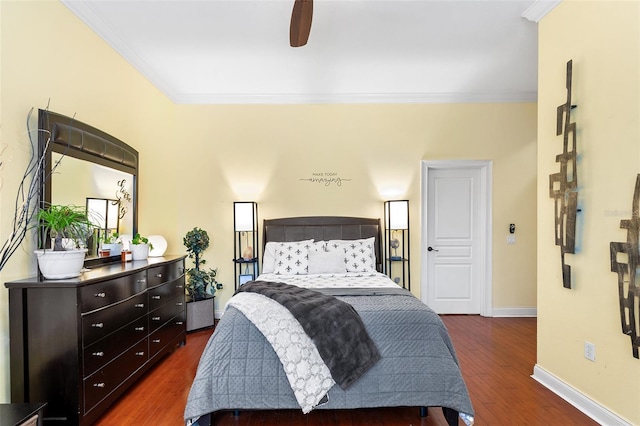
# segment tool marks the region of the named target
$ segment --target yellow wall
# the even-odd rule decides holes
[[[412,289],[416,295],[420,295],[420,160],[493,159],[493,233],[493,308],[535,308],[535,202],[536,108],[534,104],[502,104],[404,105],[382,105],[177,106],[176,123],[181,139],[189,142],[191,149],[179,151],[177,164],[183,165],[179,178],[182,182],[178,205],[182,206],[177,227],[180,235],[197,225],[207,230],[214,241],[205,255],[211,266],[218,266],[219,277],[227,287],[217,295],[216,306],[219,310],[233,292],[233,265],[230,261],[233,253],[233,201],[258,201],[259,219],[301,215],[344,215],[382,217],[383,201],[389,199],[409,199],[411,223],[411,265]],[[344,179],[341,186],[327,186],[302,180],[313,177],[313,173],[328,173]],[[509,222],[518,224],[518,243],[509,247],[506,243]]]
[[[609,242],[626,240],[626,232],[620,228],[620,219],[630,219],[635,179],[640,170],[640,66],[640,3],[636,1],[564,1],[542,20],[539,27],[538,230],[538,365],[587,396],[633,424],[640,424],[640,360],[633,358],[629,337],[622,334],[617,289],[617,275],[610,271]],[[566,61],[573,59],[573,102],[578,107],[571,113],[577,127],[579,206],[582,210],[578,215],[577,253],[567,257],[574,276],[573,290],[562,288],[559,247],[553,244],[553,204],[548,193],[548,176],[560,170],[554,156],[562,152],[562,136],[555,136],[556,107],[566,100],[565,77]],[[584,340],[596,344],[596,362],[590,362],[583,357]]]
[[[209,266],[219,268],[218,278],[226,285],[216,299],[216,309],[220,310],[233,291],[232,201],[258,201],[260,219],[294,215],[335,215],[382,216],[384,199],[407,198],[411,201],[412,287],[419,296],[420,280],[420,160],[480,159],[493,161],[493,308],[535,308],[536,280],[536,104],[367,105],[290,105],[232,106],[174,105],[57,1],[0,1],[1,116],[0,143],[8,144],[12,159],[0,173],[4,184],[0,192],[0,236],[6,235],[13,210],[15,191],[26,162],[25,118],[30,106],[45,107],[51,98],[50,109],[91,124],[125,141],[140,151],[139,228],[143,234],[162,234],[168,239],[168,253],[183,253],[182,236],[195,225],[208,231],[213,243],[205,255]],[[0,287],[0,390],[0,401],[9,401],[7,290]],[[32,242],[27,242],[0,274],[1,283],[36,273]],[[332,173],[344,180],[341,186],[323,186],[300,180],[312,177],[314,173]],[[505,245],[509,222],[518,224],[518,244]]]
[[[0,1],[0,57],[2,72],[0,76],[0,144],[7,147],[0,155],[4,166],[0,171],[2,186],[0,190],[0,240],[8,236],[19,179],[23,174],[28,156],[28,139],[25,133],[27,114],[31,107],[45,108],[50,99],[50,110],[71,116],[75,114],[77,119],[102,129],[136,147],[141,154],[141,171],[144,176],[140,181],[141,200],[148,207],[140,210],[140,224],[153,223],[164,216],[150,211],[162,202],[153,193],[160,183],[163,188],[173,189],[172,182],[163,180],[161,163],[170,161],[171,156],[155,164],[155,146],[170,147],[174,145],[173,104],[58,1]],[[9,401],[8,291],[2,285],[0,292],[0,401]],[[36,274],[32,237],[14,254],[0,275],[1,282]],[[155,225],[151,225],[148,233],[155,233]]]

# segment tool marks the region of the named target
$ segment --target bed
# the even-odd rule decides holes
[[[222,316],[201,357],[195,379],[191,387],[184,414],[186,425],[210,425],[211,413],[223,410],[232,410],[240,414],[244,410],[302,409],[305,413],[315,409],[347,409],[381,407],[418,407],[425,416],[427,407],[441,407],[449,425],[458,425],[459,418],[469,425],[473,423],[473,409],[448,332],[437,314],[406,290],[402,289],[381,272],[383,268],[380,219],[318,216],[271,219],[265,220],[263,226],[263,272],[255,281],[243,285],[229,301]]]

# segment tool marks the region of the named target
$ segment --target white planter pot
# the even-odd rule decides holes
[[[48,250],[34,250],[38,260],[39,268],[43,276],[47,279],[60,279],[71,278],[79,276],[83,267],[85,255],[87,251],[86,249],[59,251]]]
[[[149,252],[149,248],[148,244],[131,244],[130,249],[132,253],[132,258],[134,261],[137,260],[144,260],[148,258]]]
[[[121,243],[115,243],[107,244],[103,243],[101,248],[104,250],[109,250],[110,252],[109,256],[120,256],[123,246]]]

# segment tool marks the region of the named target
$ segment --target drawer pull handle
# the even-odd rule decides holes
[[[181,289],[183,288],[183,285],[176,285],[176,288]]]
[[[152,342],[155,343],[159,343],[162,341],[159,339],[153,339]]]
[[[176,306],[181,306],[184,304],[181,302],[176,302]]]
[[[160,317],[158,316],[154,317],[152,317],[152,320],[155,321],[159,321],[160,319]]]
[[[162,278],[162,273],[159,273],[155,275],[155,277],[160,278]]]
[[[139,304],[135,304],[134,307],[137,308],[144,308],[145,305],[142,303],[137,303]]]
[[[135,282],[139,283],[146,283],[146,278],[142,278],[144,279],[140,279]]]
[[[105,383],[101,382],[102,383],[94,383],[93,386],[99,388],[103,388],[105,387]]]
[[[104,326],[104,324],[102,323],[94,323],[93,322],[92,327],[97,328],[103,328]]]
[[[176,325],[183,325],[183,321],[178,321],[177,320]]]
[[[92,355],[95,356],[101,357],[104,356],[104,352],[100,351],[101,352],[93,352]]]
[[[105,292],[100,292],[93,295],[96,297],[103,298],[107,297]]]
[[[155,295],[151,297],[153,298],[151,299],[160,300],[161,298],[161,296],[159,295]]]
[[[144,331],[145,328],[142,326],[140,327],[135,327],[135,331]]]
[[[135,355],[138,356],[144,356],[145,352],[141,351],[140,352],[136,352]]]

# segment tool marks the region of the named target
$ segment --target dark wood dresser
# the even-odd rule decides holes
[[[165,355],[186,342],[186,333],[184,256],[166,256],[140,261],[110,264],[91,268],[78,278],[65,280],[41,280],[34,278],[4,283],[9,290],[11,398],[14,403],[47,402],[44,415],[45,425],[90,425],[148,369]]]

